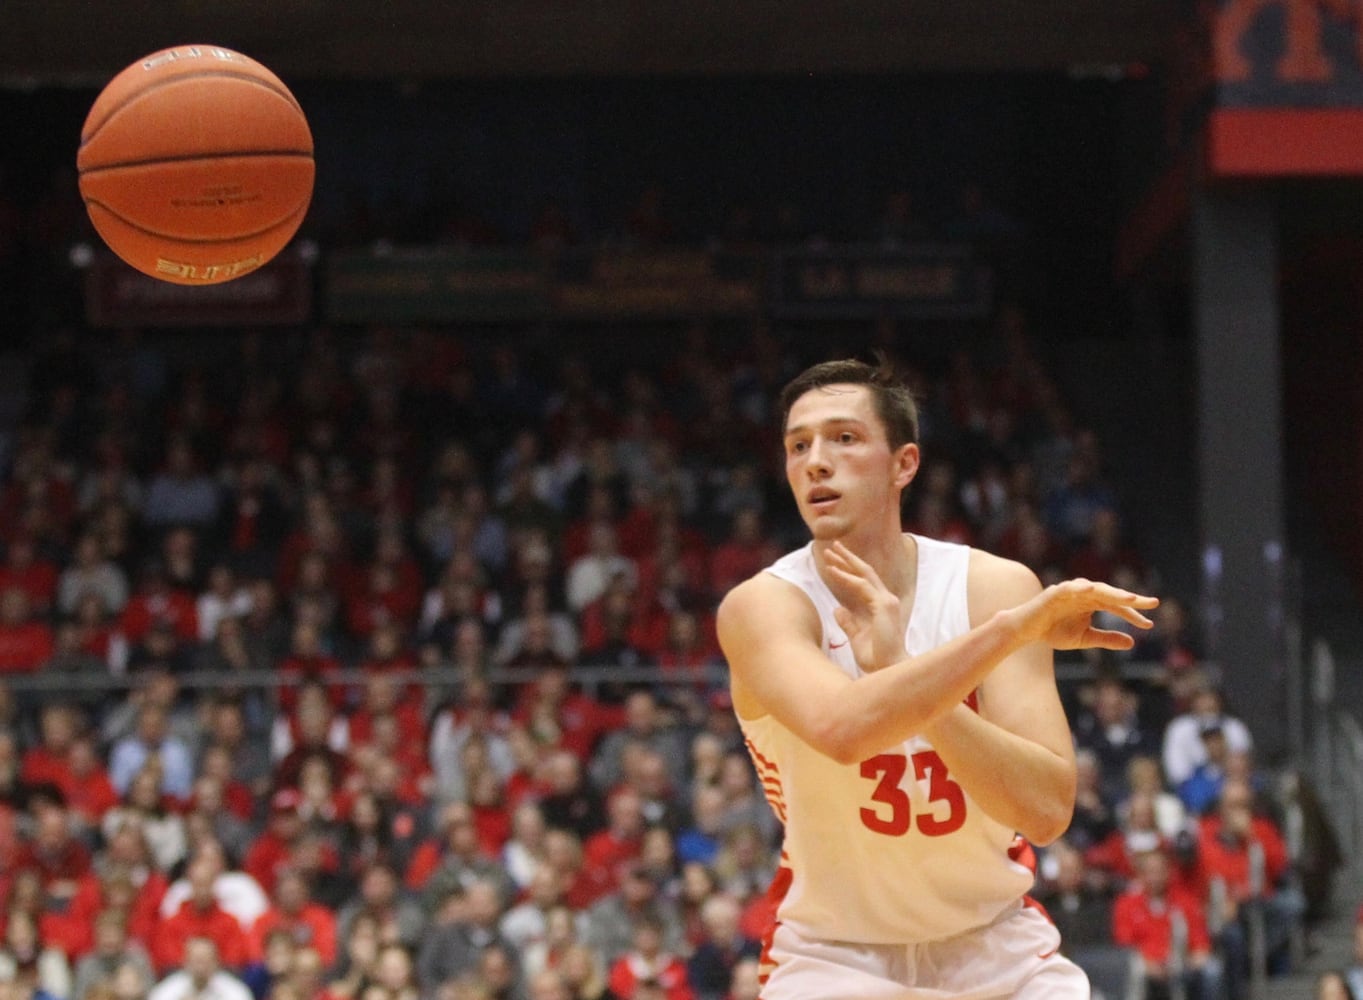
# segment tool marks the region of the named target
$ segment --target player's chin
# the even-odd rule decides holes
[[[814,539],[821,541],[834,541],[845,536],[847,532],[847,524],[843,519],[827,515],[821,515],[815,514],[806,518],[807,524]]]

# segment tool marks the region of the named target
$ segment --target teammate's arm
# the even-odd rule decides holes
[[[961,785],[986,814],[1040,845],[1051,843],[1063,833],[1072,819],[1076,779],[1072,738],[1054,680],[1052,649],[1042,643],[1032,643],[1013,652],[994,669],[982,683],[979,714],[959,704],[926,727],[923,733],[945,763],[952,779]],[[969,589],[972,621],[989,619],[1000,610],[1024,603],[1041,592],[1040,584],[1030,569],[977,550],[972,552]]]

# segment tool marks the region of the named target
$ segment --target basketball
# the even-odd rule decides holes
[[[213,45],[189,45],[158,51],[130,65],[114,77],[97,97],[84,122],[77,162],[81,195],[95,228],[110,248],[129,265],[159,280],[188,285],[222,283],[254,270],[276,255],[296,232],[308,208],[314,183],[313,141],[306,117],[292,93],[272,71],[243,54]]]

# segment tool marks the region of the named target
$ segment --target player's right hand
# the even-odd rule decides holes
[[[1126,632],[1093,627],[1092,617],[1095,612],[1108,612],[1142,629],[1150,629],[1154,623],[1141,612],[1158,607],[1159,598],[1135,593],[1103,583],[1082,579],[1072,579],[1045,588],[1040,594],[1009,612],[1023,642],[1043,642],[1058,650],[1093,648],[1125,650],[1134,646],[1134,639]]]

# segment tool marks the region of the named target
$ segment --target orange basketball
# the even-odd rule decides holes
[[[93,104],[84,124],[77,160],[81,193],[92,221],[107,245],[132,267],[161,280],[189,285],[225,282],[255,269],[279,252],[295,233],[307,210],[314,183],[313,141],[304,113],[287,87],[267,68],[240,53],[213,45],[188,45],[155,52],[126,68],[111,80]]]

